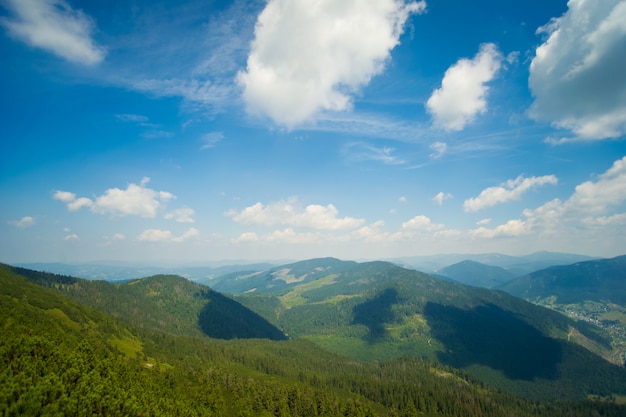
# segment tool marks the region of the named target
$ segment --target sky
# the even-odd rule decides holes
[[[545,250],[608,257],[626,254],[626,0],[530,0],[523,2],[443,0],[232,0],[114,0],[99,2],[80,0],[0,0],[0,262],[87,262],[107,260],[146,263],[198,263],[222,260],[303,259],[326,256],[362,260],[451,253],[498,253],[521,255]]]

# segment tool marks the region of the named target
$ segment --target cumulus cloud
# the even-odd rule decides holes
[[[419,215],[402,224],[402,229],[406,230],[417,231],[421,231],[430,232],[440,230],[444,228],[444,225],[440,224],[436,224],[432,223],[431,219],[423,215]]]
[[[172,194],[165,191],[156,191],[145,186],[151,180],[145,176],[139,184],[130,183],[125,190],[114,188],[109,189],[102,195],[93,200],[89,198],[85,197],[78,198],[74,193],[59,190],[54,193],[54,198],[66,204],[70,211],[75,211],[85,207],[90,208],[91,211],[98,214],[109,214],[115,216],[120,216],[135,215],[140,217],[151,218],[156,217],[158,210],[166,203],[176,197]],[[188,220],[192,213],[186,212]],[[180,209],[184,211],[189,209]]]
[[[605,228],[624,224],[626,217],[623,206],[626,201],[626,156],[614,162],[609,169],[594,181],[587,181],[578,185],[570,197],[566,200],[554,199],[535,209],[525,209],[522,213],[524,220],[511,220],[492,229],[481,227],[470,232],[471,236],[489,238],[500,236],[514,236],[532,233],[555,236],[564,235],[571,239],[572,233],[588,233],[598,227]]]
[[[138,241],[147,242],[167,242],[180,243],[190,239],[199,235],[199,231],[195,228],[191,228],[183,234],[179,236],[175,236],[168,230],[153,229],[149,229],[141,233],[137,238]]]
[[[487,238],[492,238],[502,236],[519,236],[525,234],[529,232],[527,225],[524,221],[518,220],[509,220],[507,223],[500,225],[493,229],[488,229],[482,226],[470,232],[470,235],[474,237]]]
[[[535,99],[530,109],[530,114],[534,119],[549,121],[555,126],[573,132],[574,138],[549,138],[553,142],[562,142],[574,139],[583,140],[594,140],[620,137],[626,133],[626,47],[626,2],[621,0],[588,1],[582,0],[569,0],[568,9],[561,17],[553,19],[547,24],[536,31],[548,37],[537,49],[530,67],[529,86]]]
[[[469,123],[473,121],[476,115],[485,113],[487,109],[487,94],[489,89],[487,85],[496,75],[501,66],[503,58],[500,52],[494,44],[489,43],[481,45],[479,52],[471,59],[463,58],[448,69],[445,74],[440,88],[434,90],[426,105],[428,112],[434,117],[434,125],[450,131],[460,131]]]
[[[13,14],[12,18],[2,18],[0,22],[12,36],[31,46],[43,49],[72,62],[85,65],[93,65],[102,61],[106,53],[105,49],[95,43],[91,36],[95,26],[92,19],[81,11],[72,9],[64,0],[8,0],[4,3]]]
[[[432,199],[434,203],[440,206],[442,206],[444,200],[445,200],[449,199],[453,197],[452,194],[448,193],[440,192]]]
[[[238,73],[237,80],[243,88],[243,97],[250,113],[268,115],[274,122],[291,128],[310,119],[321,110],[341,111],[349,109],[351,105],[350,93],[369,83],[372,77],[382,72],[393,48],[398,45],[406,21],[411,14],[423,12],[426,7],[425,1],[383,0],[374,0],[366,2],[355,0],[310,2],[306,0],[270,0],[257,19],[255,34],[248,57],[246,70]]]
[[[75,241],[80,240],[79,236],[77,234],[73,233],[72,234],[66,235],[64,238],[65,241]]]
[[[31,216],[25,216],[21,218],[21,219],[9,222],[11,224],[19,228],[24,228],[29,227],[35,224],[35,219]]]
[[[182,209],[177,209],[172,212],[166,214],[163,218],[170,219],[174,219],[178,222],[183,223],[194,223],[193,215],[196,214],[194,210],[190,208],[180,208]]]
[[[464,203],[464,210],[467,212],[474,212],[505,202],[519,199],[529,189],[548,184],[556,185],[558,181],[557,177],[553,175],[547,175],[539,177],[531,177],[527,178],[520,176],[513,180],[508,181],[499,186],[487,188],[480,193],[478,197],[467,199]]]
[[[280,225],[285,225],[293,227],[301,227],[322,230],[335,230],[356,228],[362,224],[364,220],[350,217],[338,218],[338,211],[334,205],[330,204],[326,206],[312,204],[302,208],[298,203],[296,199],[289,200],[265,205],[261,203],[257,203],[240,211],[230,210],[225,214],[236,222],[244,224],[256,224],[270,227]]]

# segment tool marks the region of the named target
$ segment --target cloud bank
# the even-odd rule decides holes
[[[552,142],[562,142],[570,140],[594,140],[620,137],[626,133],[626,26],[626,2],[619,0],[587,1],[583,0],[569,0],[567,13],[538,29],[538,33],[546,35],[547,39],[537,49],[530,67],[529,87],[535,99],[530,109],[530,114],[534,119],[549,121],[556,127],[568,130],[574,134],[573,138],[550,138]]]
[[[294,198],[289,200],[265,205],[261,203],[257,203],[240,211],[230,210],[225,214],[235,222],[243,224],[253,224],[267,226],[286,225],[292,227],[301,227],[320,230],[333,230],[350,229],[355,228],[363,224],[365,220],[350,217],[338,218],[338,211],[332,203],[325,206],[313,204],[302,208]]]
[[[525,178],[521,175],[514,180],[509,180],[500,186],[492,187],[487,188],[480,193],[478,197],[467,199],[464,203],[464,210],[467,212],[475,212],[505,202],[518,199],[527,191],[532,188],[548,184],[556,185],[558,181],[557,177],[553,175]]]
[[[275,123],[291,128],[308,120],[321,110],[340,111],[349,109],[351,105],[350,93],[369,83],[372,77],[382,72],[393,48],[398,45],[406,21],[411,14],[423,12],[426,6],[425,1],[375,0],[365,2],[358,0],[345,0],[340,2],[329,0],[313,2],[305,0],[270,0],[258,18],[255,29],[255,35],[247,61],[247,69],[238,73],[238,82],[243,88],[243,97],[250,113],[269,116]]]
[[[158,211],[169,201],[175,198],[174,194],[164,191],[156,191],[145,186],[151,179],[145,176],[139,184],[130,183],[125,190],[114,188],[109,189],[102,195],[94,199],[83,197],[78,198],[74,193],[59,190],[55,192],[53,198],[66,204],[69,211],[76,211],[84,207],[88,208],[93,212],[99,214],[106,214],[122,217],[132,215],[147,218],[152,218],[156,217]],[[189,209],[180,209],[172,213],[166,215],[166,218],[175,218],[180,222],[194,222],[191,218],[193,214],[193,210]]]

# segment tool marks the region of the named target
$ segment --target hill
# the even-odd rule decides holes
[[[113,317],[140,328],[156,329],[173,334],[196,336],[206,335],[211,337],[224,339],[239,338],[268,338],[274,340],[286,339],[285,335],[264,319],[239,303],[207,287],[177,276],[161,275],[116,284],[105,281],[92,281],[65,276],[34,271],[22,268],[12,267],[13,272],[26,277],[37,284],[52,288],[84,304],[107,313]]]
[[[542,299],[550,297],[556,297],[556,301],[560,304],[580,303],[587,300],[596,301],[607,301],[626,306],[626,255],[613,258],[575,263],[570,265],[550,267],[518,278],[502,286],[501,289],[520,297],[527,299]]]
[[[493,288],[498,286],[515,278],[514,274],[501,267],[487,265],[477,262],[469,260],[465,260],[442,269],[437,273],[462,284],[487,288]]]
[[[626,374],[623,368],[613,366],[588,350],[574,343],[583,341],[596,350],[610,350],[610,336],[588,323],[566,318],[561,314],[532,304],[504,293],[443,281],[426,274],[384,262],[353,263],[329,259],[319,259],[280,267],[230,282],[231,288],[238,288],[241,293],[237,299],[269,320],[293,338],[307,338],[330,350],[362,360],[388,360],[408,355],[429,358],[470,372],[481,380],[516,393],[538,398],[580,397],[601,386],[624,391]],[[580,340],[569,337],[572,333],[580,335]]]
[[[198,338],[130,327],[103,313],[85,306],[56,291],[34,284],[0,264],[0,362],[0,414],[6,415],[213,416],[217,415],[266,416],[298,415],[303,416],[436,416],[553,417],[598,415],[613,417],[624,415],[625,408],[608,402],[584,401],[551,403],[528,401],[477,383],[464,373],[419,359],[404,359],[381,363],[366,363],[329,353],[305,341],[276,341],[253,339],[224,341],[202,337]]]
[[[552,267],[523,276],[502,285],[500,289],[538,304],[543,305],[572,317],[592,323],[607,331],[612,337],[611,350],[602,352],[598,352],[611,361],[623,365],[626,361],[626,256],[620,256],[615,258],[575,263],[571,265]]]

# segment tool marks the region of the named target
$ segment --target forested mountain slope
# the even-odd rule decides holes
[[[264,319],[239,303],[207,287],[176,276],[160,275],[116,284],[105,281],[93,281],[12,267],[13,271],[27,277],[34,282],[54,289],[87,305],[105,312],[136,327],[156,329],[173,334],[195,336],[205,335],[216,338],[228,339],[235,338],[267,338],[275,340],[287,339],[283,333]]]
[[[7,416],[38,415],[185,416],[286,416],[457,416],[580,417],[594,415],[617,417],[624,415],[625,408],[608,402],[584,401],[551,403],[533,402],[478,384],[465,374],[418,359],[404,359],[380,363],[364,363],[329,353],[305,341],[274,341],[255,339],[226,341],[200,337],[178,336],[152,329],[129,327],[102,313],[82,305],[58,292],[36,285],[0,265],[0,366],[0,414]]]
[[[570,319],[559,313],[537,306],[505,293],[447,282],[417,271],[409,270],[384,262],[349,263],[320,259],[303,264],[286,265],[254,277],[247,289],[243,284],[248,278],[243,278],[236,284],[241,291],[255,291],[235,297],[275,324],[291,337],[305,337],[333,351],[364,360],[384,360],[410,355],[435,359],[451,366],[466,369],[483,380],[508,390],[537,398],[582,397],[600,387],[612,392],[626,392],[626,373],[624,369],[611,365],[590,351],[574,343],[577,339],[568,336],[574,332],[592,348],[610,350],[610,337],[595,326]]]
[[[441,269],[437,273],[451,279],[463,284],[487,288],[494,288],[515,278],[514,274],[501,267],[487,265],[477,262],[469,260],[465,260]]]
[[[532,300],[556,297],[556,302],[563,304],[580,303],[588,300],[595,301],[607,301],[626,306],[626,255],[613,258],[575,263],[570,265],[556,266],[541,270],[518,278],[501,286],[501,289],[519,297]]]

